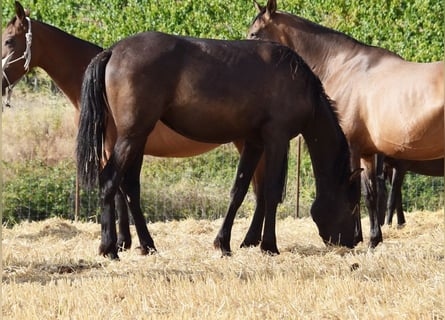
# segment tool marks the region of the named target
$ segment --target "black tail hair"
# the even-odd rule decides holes
[[[112,50],[104,50],[95,57],[90,63],[85,72],[81,92],[81,108],[78,133],[77,138],[77,146],[76,150],[77,156],[77,164],[78,176],[80,184],[90,189],[97,185],[99,174],[101,170],[101,161],[104,153],[103,144],[106,127],[106,123],[107,105],[105,89],[105,72],[106,66],[112,54]]]

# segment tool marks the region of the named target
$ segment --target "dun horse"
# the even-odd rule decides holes
[[[275,41],[294,49],[305,60],[322,82],[328,95],[336,102],[339,114],[342,120],[341,124],[350,145],[352,169],[360,168],[360,157],[365,167],[365,185],[369,200],[371,229],[370,246],[373,247],[383,240],[380,225],[384,220],[378,218],[375,164],[375,154],[380,153],[390,157],[409,160],[430,160],[444,158],[444,62],[424,63],[416,63],[405,61],[399,56],[385,49],[366,45],[340,32],[321,26],[302,18],[286,13],[277,11],[276,0],[269,0],[266,6],[262,7],[255,2],[258,13],[248,32],[248,38]],[[262,220],[254,218],[252,227],[247,236],[254,239],[259,226],[253,223]]]
[[[318,227],[320,235],[326,243],[338,243],[352,248],[362,235],[358,231],[360,219],[356,212],[360,199],[359,185],[350,170],[348,146],[335,114],[319,80],[299,56],[289,48],[277,44],[252,41],[227,41],[182,37],[147,31],[122,40],[93,59],[86,71],[82,89],[82,103],[77,144],[77,160],[81,181],[87,186],[95,186],[98,180],[102,203],[102,237],[99,252],[117,259],[114,197],[119,187],[126,194],[129,207],[134,219],[141,246],[147,252],[156,250],[140,208],[140,171],[146,139],[159,120],[183,135],[201,141],[218,144],[236,140],[245,140],[225,221],[217,239],[219,244],[230,239],[230,229],[237,210],[241,204],[258,161],[264,151],[265,167],[263,184],[265,215],[265,225],[261,245],[263,251],[277,253],[275,230],[276,208],[281,199],[285,181],[289,140],[301,132],[307,141],[317,182],[318,193],[311,209],[312,216]],[[109,158],[104,158],[104,148],[111,143],[113,150]],[[106,161],[106,166],[101,170],[101,163]]]

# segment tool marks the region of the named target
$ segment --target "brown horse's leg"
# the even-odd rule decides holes
[[[269,138],[268,142],[265,146],[265,163],[264,192],[266,209],[265,213],[264,230],[261,246],[261,251],[271,254],[279,254],[276,241],[276,234],[275,230],[276,220],[276,210],[279,202],[281,202],[283,195],[284,186],[286,182],[289,143],[289,139],[284,139],[278,135],[275,135],[276,139]]]
[[[264,154],[260,160],[255,171],[253,179],[253,184],[254,190],[256,197],[256,205],[254,213],[251,224],[245,237],[241,244],[241,248],[242,247],[256,246],[260,244],[261,240],[261,233],[263,228],[263,224],[265,213],[264,188],[264,171],[265,167]]]
[[[214,246],[221,249],[223,255],[231,255],[230,242],[232,225],[237,211],[243,201],[248,189],[252,177],[257,164],[262,153],[262,148],[256,145],[246,142],[243,149],[239,162],[234,184],[231,193],[231,199],[228,210],[224,219],[222,226],[217,235],[214,241]]]
[[[148,230],[140,205],[140,174],[143,158],[143,153],[141,152],[132,163],[128,169],[122,181],[121,186],[122,192],[127,199],[128,206],[133,217],[140,242],[140,249],[142,254],[149,254],[156,251],[153,240]]]
[[[117,246],[119,251],[124,251],[122,250],[130,249],[132,241],[129,226],[129,220],[127,203],[124,196],[119,189],[115,197],[115,207],[117,212],[119,227],[117,242]]]

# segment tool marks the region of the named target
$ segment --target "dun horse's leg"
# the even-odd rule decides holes
[[[236,212],[242,203],[247,192],[253,174],[262,152],[262,148],[246,142],[242,151],[233,187],[231,191],[231,199],[228,210],[224,219],[222,226],[217,235],[214,241],[214,246],[221,249],[223,255],[230,255],[231,253],[230,245],[231,231]]]
[[[375,158],[373,157],[370,159],[362,160],[365,167],[365,171],[362,175],[362,183],[364,188],[365,194],[365,202],[368,209],[370,221],[370,240],[369,247],[373,248],[377,246],[383,239],[377,212],[378,204],[377,192],[376,185],[376,173],[374,163]]]
[[[261,251],[271,254],[279,254],[276,241],[276,234],[275,230],[276,222],[276,211],[278,204],[282,201],[284,186],[286,182],[289,146],[289,140],[281,139],[279,140],[269,140],[269,144],[265,146],[266,167],[265,172],[264,186],[265,206],[266,206],[263,238],[261,244]]]
[[[393,201],[392,214],[395,210],[397,213],[397,222],[399,227],[402,226],[406,223],[405,217],[403,212],[402,199],[402,188],[404,177],[406,172],[402,169],[395,169],[393,179],[392,189],[393,195]]]
[[[129,225],[130,225],[129,220],[127,203],[120,189],[116,194],[115,199],[115,206],[117,213],[118,217],[119,229],[117,241],[117,246],[119,251],[123,251],[123,250],[131,248],[131,237]]]
[[[388,197],[388,192],[387,192],[385,176],[384,171],[384,156],[379,154],[375,156],[376,162],[376,180],[377,204],[378,220],[380,226],[384,224],[386,210]]]
[[[260,160],[255,171],[253,179],[253,184],[256,197],[256,206],[252,220],[248,231],[242,243],[241,242],[241,247],[256,246],[260,244],[261,240],[261,233],[263,228],[263,224],[265,213],[264,188],[264,170],[265,166],[264,155]]]
[[[153,240],[148,230],[140,205],[140,174],[143,158],[143,154],[141,151],[128,169],[121,184],[122,192],[127,198],[128,206],[133,217],[140,244],[141,254],[149,254],[156,251]]]
[[[387,210],[388,210],[386,218],[386,224],[391,226],[396,204],[396,190],[395,186],[398,173],[398,169],[396,168],[391,168],[392,173],[391,180],[391,186],[389,195],[388,199]]]

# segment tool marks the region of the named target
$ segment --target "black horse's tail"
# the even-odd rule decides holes
[[[79,182],[86,187],[90,189],[96,186],[101,168],[101,162],[104,153],[103,144],[105,134],[106,126],[107,103],[105,95],[105,68],[112,54],[112,50],[105,50],[96,56],[90,63],[85,72],[81,92],[81,108],[78,133],[77,138],[77,166]]]

